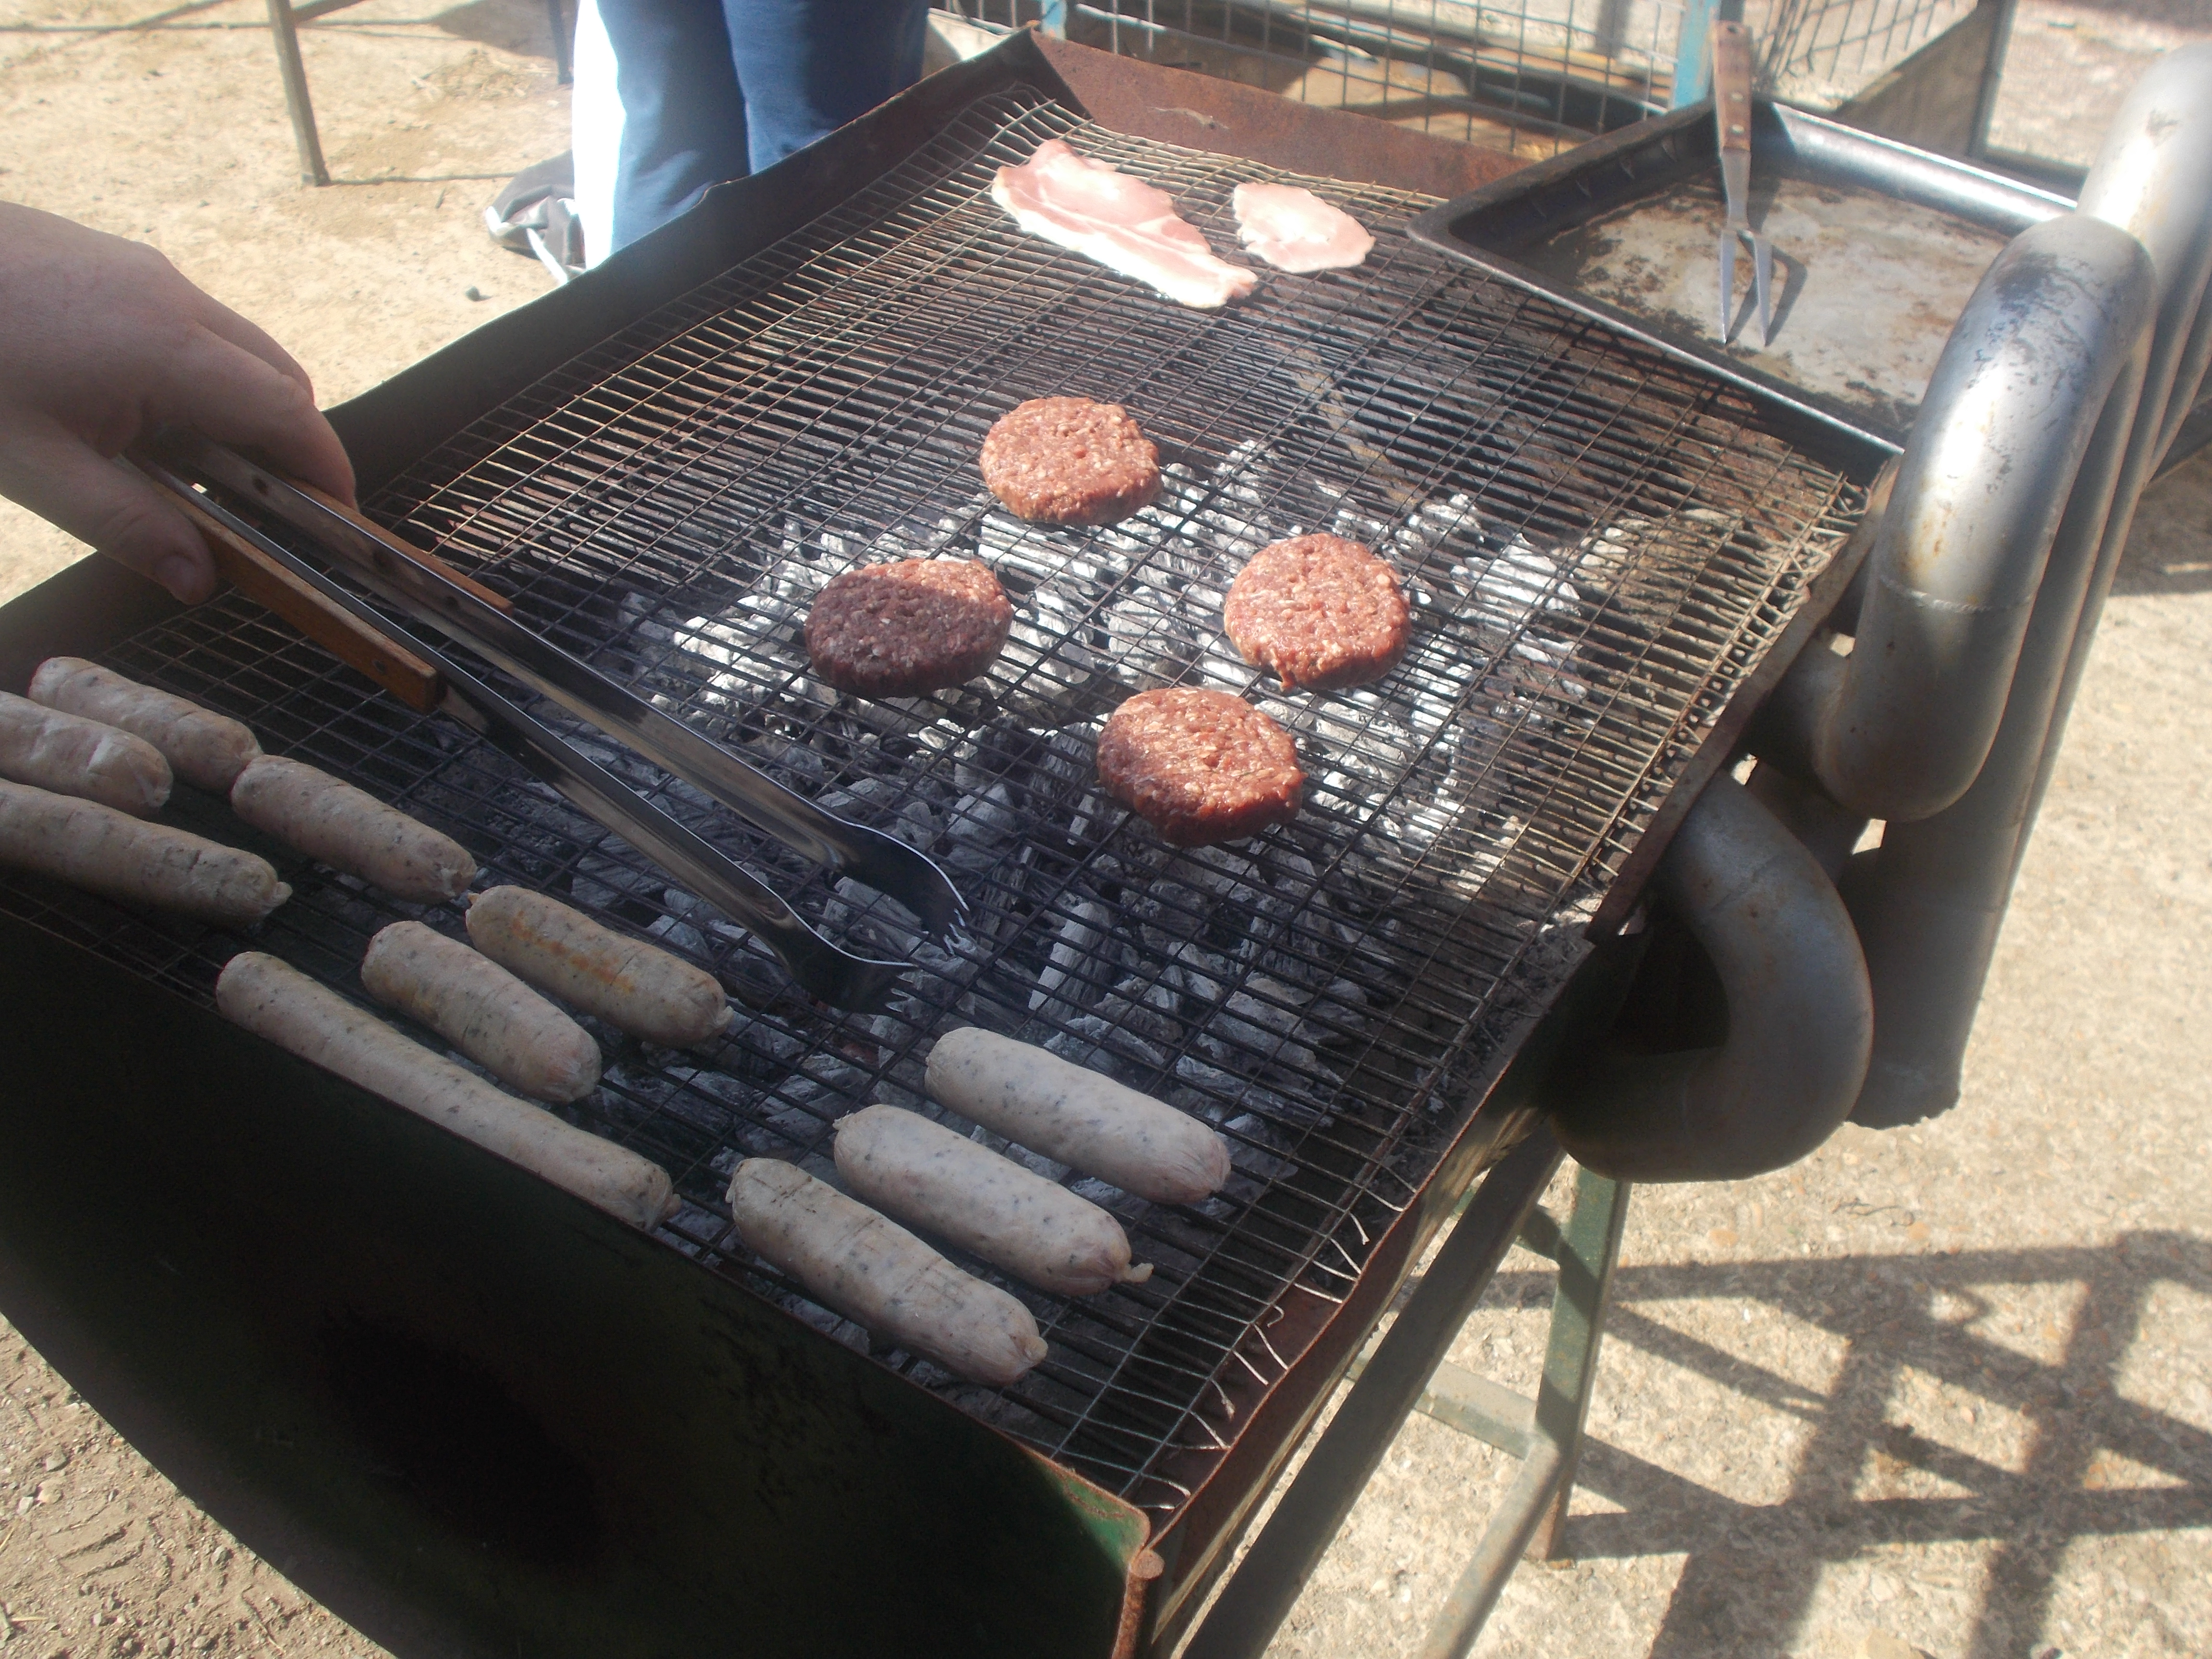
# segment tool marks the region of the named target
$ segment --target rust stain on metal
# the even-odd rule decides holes
[[[1887,464],[1869,487],[1858,525],[1827,568],[1810,583],[1804,603],[1765,656],[1744,679],[1627,859],[1586,929],[1588,938],[1600,940],[1620,932],[1642,896],[1658,863],[1705,785],[1723,770],[1736,751],[1736,745],[1765,701],[1833,611],[1875,544],[1897,475],[1895,459]]]
[[[1163,1559],[1149,1548],[1142,1548],[1132,1558],[1125,1586],[1124,1601],[1112,1652],[1114,1659],[1135,1659],[1145,1628],[1148,1587],[1165,1571]]]

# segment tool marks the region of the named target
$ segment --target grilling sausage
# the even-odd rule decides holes
[[[24,698],[0,692],[0,775],[60,793],[82,797],[126,813],[143,817],[158,810],[167,799],[173,779],[167,762],[151,744],[112,726],[46,707]]]
[[[254,732],[239,722],[212,713],[184,698],[147,687],[82,659],[56,656],[40,665],[27,690],[32,702],[118,727],[149,742],[165,757],[176,776],[194,786],[215,793],[227,793],[241,771],[261,752]]]
[[[1048,1350],[1028,1310],[1011,1295],[960,1270],[904,1229],[787,1162],[756,1158],[738,1164],[728,1195],[738,1231],[746,1246],[795,1279],[824,1305],[855,1321],[878,1337],[928,1357],[971,1381],[994,1386],[1010,1386],[1044,1358]]]
[[[509,885],[490,889],[473,898],[466,916],[467,931],[477,949],[538,988],[649,1042],[669,1047],[689,1047],[706,1041],[726,1029],[734,1018],[721,987],[712,975],[658,948],[611,931],[554,898]]]
[[[501,966],[463,944],[416,921],[402,921],[383,928],[372,939],[360,971],[363,984],[378,1000],[408,1014],[443,1035],[454,1047],[522,1092],[541,1100],[568,1103],[590,1093],[600,1078],[601,1058],[596,1044],[581,1027]]]
[[[672,1207],[672,1182],[660,1167],[492,1086],[458,1065],[427,1049],[274,957],[250,951],[233,957],[217,981],[217,1006],[225,1017],[298,1055],[470,1139],[595,1206],[642,1228],[655,1225]]]
[[[297,761],[266,756],[253,759],[238,776],[230,793],[231,805],[240,817],[333,868],[361,877],[394,896],[428,903],[453,898],[465,890],[476,876],[475,860],[458,842],[352,786]]]
[[[1151,1266],[1130,1267],[1130,1244],[1121,1226],[1105,1210],[994,1152],[913,1112],[882,1103],[845,1116],[836,1126],[835,1158],[838,1171],[855,1195],[891,1215],[945,1238],[1031,1285],[1068,1295],[1088,1295],[1151,1277]]]
[[[116,900],[170,910],[215,922],[240,925],[258,922],[291,895],[271,866],[259,857],[166,826],[149,823],[105,805],[21,785],[0,782],[0,863],[25,869]]]
[[[1030,1149],[1155,1202],[1194,1203],[1220,1189],[1231,1172],[1227,1146],[1205,1124],[1157,1101],[1035,1047],[971,1026],[939,1038],[927,1059],[926,1082],[930,1096],[951,1109]]]

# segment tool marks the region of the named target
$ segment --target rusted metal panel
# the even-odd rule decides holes
[[[1446,199],[1466,194],[1524,166],[1523,160],[1504,152],[1435,137],[1362,115],[1310,106],[1247,85],[1153,64],[1041,35],[1036,44],[1095,119],[1119,132],[1258,161],[1300,173],[1385,185]]]

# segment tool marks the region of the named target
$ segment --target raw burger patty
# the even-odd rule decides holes
[[[1377,679],[1400,660],[1408,643],[1409,612],[1395,571],[1360,544],[1328,534],[1310,534],[1273,544],[1255,555],[1230,586],[1223,612],[1228,636],[1248,662],[1272,670],[1287,687],[1333,690]]]
[[[1176,688],[1140,693],[1122,703],[1104,726],[1097,748],[1097,767],[1103,787],[1154,825],[1170,844],[1195,847],[1246,837],[1296,816],[1304,780],[1291,738],[1272,720],[1231,694],[1206,689]]]
[[[1118,521],[1156,500],[1160,486],[1158,451],[1122,407],[1068,396],[1030,400],[1019,404],[995,423],[983,442],[979,464],[988,487],[1010,510],[1028,521],[1067,526],[1102,526]]]
[[[966,683],[994,662],[1008,636],[1013,611],[994,576],[979,562],[949,559],[908,559],[848,571],[830,580],[817,598],[805,627],[806,641],[814,672],[840,690],[872,697],[914,696]]]

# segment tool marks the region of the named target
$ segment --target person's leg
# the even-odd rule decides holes
[[[587,265],[597,265],[611,252],[614,204],[623,117],[617,87],[617,65],[597,0],[580,0],[576,14],[573,60],[572,145],[576,214],[582,223]]]
[[[611,251],[619,249],[685,210],[712,185],[747,174],[747,117],[734,72],[720,0],[599,0],[599,14],[616,61],[616,85],[623,115],[614,190]],[[580,154],[580,172],[588,165]]]
[[[744,99],[750,167],[758,172],[902,91],[920,77],[927,7],[927,0],[722,0],[731,52]]]

